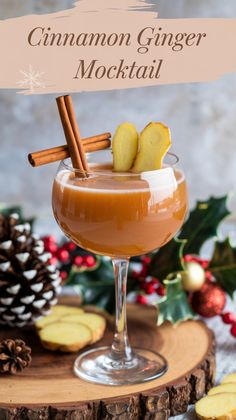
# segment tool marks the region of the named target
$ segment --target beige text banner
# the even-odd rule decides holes
[[[11,88],[25,94],[40,94],[118,89],[174,83],[199,82],[214,80],[227,73],[236,72],[235,40],[236,36],[236,19],[160,19],[143,0],[105,0],[95,0],[80,0],[70,9],[52,14],[24,16],[0,21],[0,51],[1,55],[0,76],[0,88]]]

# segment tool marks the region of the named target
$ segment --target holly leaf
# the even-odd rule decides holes
[[[161,281],[165,279],[171,273],[183,270],[183,251],[186,241],[184,240],[180,240],[175,238],[161,248],[154,254],[151,262],[149,268],[149,274],[157,278]]]
[[[211,197],[206,201],[197,201],[197,205],[190,213],[189,217],[183,226],[183,227],[179,236],[179,239],[187,239],[187,242],[184,248],[184,254],[199,254],[201,248],[205,241],[210,238],[217,236],[217,229],[219,224],[226,216],[230,214],[229,210],[227,208],[227,196],[224,196],[220,198]]]
[[[214,276],[217,282],[222,288],[222,289],[232,297],[234,292],[236,289],[236,248],[232,247],[230,243],[230,239],[226,238],[225,240],[221,242],[216,240],[213,255],[209,265],[209,269]]]
[[[190,306],[188,301],[186,292],[183,290],[181,276],[177,275],[174,279],[170,280],[165,279],[163,283],[164,283],[166,287],[166,296],[162,298],[159,304],[159,311],[157,324],[160,326],[162,324],[167,320],[174,324],[178,322],[193,318],[194,314]]]
[[[7,217],[8,216],[13,213],[17,213],[19,216],[19,223],[26,223],[26,222],[30,223],[32,229],[35,219],[34,218],[26,219],[24,216],[22,207],[17,205],[13,206],[7,206],[6,204],[2,203],[0,203],[0,213]]]

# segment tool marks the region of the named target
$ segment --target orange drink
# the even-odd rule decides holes
[[[127,173],[123,174],[113,173],[111,167],[107,166],[96,166],[91,177],[85,179],[77,177],[65,168],[64,171],[58,173],[53,186],[53,209],[56,220],[65,234],[80,246],[85,249],[99,254],[120,257],[129,257],[144,254],[162,246],[171,239],[181,226],[186,213],[187,203],[186,185],[183,172],[167,167],[157,171],[153,171],[137,175]]]

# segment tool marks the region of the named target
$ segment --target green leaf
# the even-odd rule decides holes
[[[71,270],[67,284],[68,285],[72,285],[76,287],[82,295],[84,304],[90,304],[95,305],[104,309],[110,313],[115,313],[115,290],[114,273],[111,261],[104,257],[100,257],[96,256],[98,263],[97,268],[93,271],[89,270],[81,271],[75,270]],[[137,282],[129,280],[127,287],[127,293],[134,289],[134,285]]]
[[[184,254],[199,254],[200,249],[206,240],[217,235],[217,229],[219,224],[226,216],[230,214],[229,210],[227,208],[227,195],[220,198],[210,197],[210,199],[206,201],[198,201],[196,207],[191,211],[188,219],[183,226],[183,227],[179,236],[179,239],[187,239],[187,242],[184,248]]]
[[[158,325],[163,324],[167,320],[172,323],[176,323],[182,321],[193,318],[194,314],[190,306],[188,301],[186,292],[183,290],[182,286],[181,275],[177,275],[175,279],[169,280],[163,280],[166,287],[166,295],[159,303]]]
[[[223,241],[215,241],[215,246],[212,258],[209,265],[209,269],[214,276],[217,282],[223,289],[227,293],[232,297],[234,292],[236,289],[236,248],[231,246],[229,238],[228,238]]]
[[[94,281],[84,277],[85,276],[79,276],[79,280],[77,284],[79,285],[79,289],[82,295],[83,299],[83,304],[92,304],[107,310],[109,313],[113,313],[115,308],[115,294],[114,279],[110,280],[102,280],[98,281],[94,280]]]
[[[22,207],[18,206],[7,206],[6,204],[2,203],[0,203],[0,213],[4,215],[4,216],[8,216],[12,213],[17,213],[20,217],[21,219],[23,216],[22,211]]]
[[[183,270],[182,258],[183,256],[183,249],[185,245],[186,241],[177,239],[173,239],[157,251],[153,256],[149,269],[149,274],[156,277],[161,281],[165,279],[170,273],[172,273]]]
[[[4,215],[4,216],[8,216],[13,213],[17,213],[19,216],[19,223],[23,223],[27,222],[30,223],[32,229],[35,219],[34,218],[26,219],[24,216],[22,207],[17,205],[13,206],[9,206],[3,203],[0,203],[0,213]]]

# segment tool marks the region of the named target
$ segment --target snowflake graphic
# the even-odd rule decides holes
[[[29,65],[29,70],[20,70],[20,72],[24,77],[23,79],[16,83],[21,87],[24,88],[29,88],[32,94],[34,92],[35,88],[45,88],[45,86],[43,82],[42,81],[42,76],[44,73],[45,72],[40,72],[36,70],[34,70],[32,65]]]

